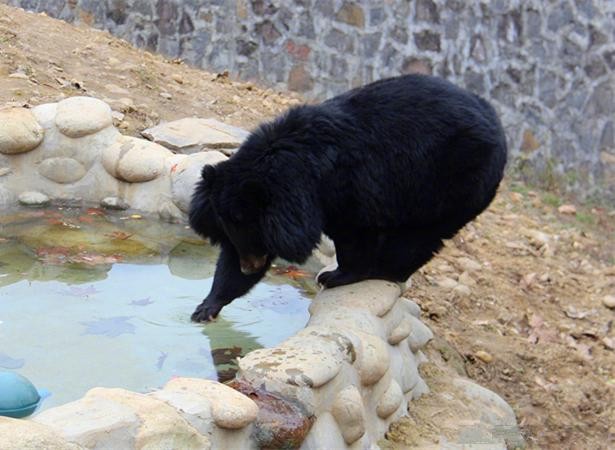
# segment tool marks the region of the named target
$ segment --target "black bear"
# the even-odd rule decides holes
[[[378,81],[350,91],[319,104],[294,107],[276,119],[257,128],[230,159],[215,166],[205,166],[194,193],[189,214],[190,225],[197,233],[222,246],[211,291],[192,315],[193,321],[206,321],[216,317],[224,305],[247,292],[264,276],[275,256],[300,263],[307,259],[324,233],[334,241],[339,268],[319,275],[318,282],[328,288],[373,278],[402,282],[433,257],[442,244],[489,205],[502,178],[507,156],[505,135],[494,109],[482,98],[439,78],[420,75],[407,75]]]

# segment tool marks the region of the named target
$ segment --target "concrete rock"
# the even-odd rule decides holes
[[[57,103],[48,103],[35,106],[32,110],[31,110],[37,121],[45,130],[55,127],[55,119],[57,111]]]
[[[422,396],[428,393],[429,393],[429,388],[426,383],[422,378],[419,378],[418,382],[417,383],[414,387],[411,392],[411,396],[412,400],[416,400]]]
[[[0,208],[5,208],[10,206],[14,204],[15,200],[14,201],[14,196],[12,192],[4,186],[0,185]]]
[[[403,399],[403,394],[401,389],[398,383],[394,380],[392,380],[391,383],[385,392],[380,400],[376,409],[377,414],[380,418],[384,419],[388,417],[396,411],[399,407]]]
[[[134,448],[160,448],[203,449],[211,448],[209,438],[201,435],[180,416],[179,412],[164,402],[153,397],[135,393],[121,389],[94,388],[88,392],[85,398],[100,399],[105,399],[127,407],[135,413],[139,420],[139,425],[134,440]]]
[[[392,345],[396,345],[404,339],[409,336],[412,328],[412,324],[411,320],[407,318],[403,318],[399,324],[392,330],[388,338],[388,343]]]
[[[126,210],[130,208],[130,206],[128,203],[117,197],[106,197],[101,200],[100,204],[102,208],[113,210]]]
[[[169,391],[189,392],[200,396],[207,399],[211,404],[211,410],[213,419],[217,426],[228,429],[240,429],[250,424],[256,419],[258,412],[258,407],[251,399],[246,396],[223,384],[209,380],[177,377],[171,380],[165,385],[164,390]]]
[[[142,135],[148,139],[173,150],[183,153],[193,153],[202,150],[203,148],[212,149],[221,149],[225,148],[232,149],[238,147],[249,134],[248,132],[242,129],[228,125],[214,119],[186,118],[158,125],[143,131]]]
[[[69,443],[50,428],[32,421],[19,420],[6,417],[0,417],[0,441],[2,450],[38,450],[42,449],[49,450],[76,450],[84,448],[74,443]]]
[[[413,316],[408,316],[408,318],[412,324],[411,331],[408,340],[409,346],[412,352],[416,352],[429,342],[433,337],[433,333],[424,323],[417,319]]]
[[[164,165],[164,160],[173,155],[170,151],[159,145],[142,139],[124,136],[120,136],[115,143],[104,150],[102,156],[102,163],[107,172],[118,179],[134,183],[150,181],[160,176],[163,171]]]
[[[382,378],[388,369],[390,360],[387,346],[382,339],[377,336],[360,332],[356,333],[360,340],[360,347],[356,350],[357,356],[356,365],[361,381],[364,386],[369,386],[374,384]]]
[[[399,297],[401,293],[400,287],[395,283],[379,280],[368,280],[348,285],[324,290],[317,298],[313,300],[309,308],[311,315],[317,315],[322,308],[331,309],[333,305],[361,309],[366,309],[376,316],[381,317],[385,315],[393,306]]]
[[[25,206],[36,207],[42,207],[47,205],[51,202],[48,196],[42,193],[34,191],[28,191],[20,194],[18,198],[19,203]]]
[[[9,108],[0,110],[0,153],[7,154],[16,154],[30,151],[37,147],[42,141],[44,137],[44,130],[37,121],[34,115],[30,110],[23,108]]]
[[[100,100],[94,98],[77,96],[68,98],[59,102],[57,105],[55,120],[56,125],[62,134],[74,138],[80,137],[95,133],[111,125],[112,121],[111,109],[107,104]]]
[[[46,178],[52,181],[63,184],[76,182],[85,176],[86,170],[82,164],[74,159],[63,157],[54,157],[43,160],[39,166],[39,173]]]
[[[217,151],[209,151],[207,152],[199,152],[188,156],[183,159],[172,169],[171,180],[171,192],[173,201],[181,211],[188,214],[191,199],[196,184],[201,178],[201,172],[204,165],[214,165],[228,159],[225,155]]]
[[[69,441],[87,448],[120,448],[134,442],[134,437],[139,426],[139,420],[136,414],[128,407],[110,400],[102,398],[91,398],[87,396],[79,400],[54,408],[44,411],[34,417],[34,421],[54,429],[64,438]]]
[[[248,380],[265,376],[295,386],[302,386],[317,388],[329,382],[338,374],[344,362],[352,362],[353,352],[353,344],[346,338],[340,334],[325,328],[309,326],[274,349],[262,349],[254,350],[239,360],[239,374]]]
[[[331,412],[340,429],[345,442],[350,445],[362,437],[366,430],[362,399],[358,389],[354,386],[349,386],[341,391],[337,396],[332,406]]]

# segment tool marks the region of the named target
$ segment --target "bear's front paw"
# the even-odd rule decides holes
[[[332,288],[345,285],[351,284],[366,279],[366,277],[351,273],[341,271],[338,267],[338,269],[332,271],[324,272],[319,275],[317,280],[320,284],[326,288]]]
[[[209,301],[205,300],[198,306],[191,316],[191,320],[198,323],[211,321],[217,317],[223,306]]]

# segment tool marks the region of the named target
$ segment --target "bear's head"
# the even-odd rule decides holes
[[[198,233],[216,243],[226,239],[231,242],[239,255],[241,269],[244,274],[256,273],[277,256],[287,260],[300,263],[305,261],[319,242],[322,227],[321,212],[314,204],[314,195],[299,184],[290,182],[292,186],[287,189],[276,184],[279,180],[277,176],[266,176],[244,165],[238,168],[237,159],[233,158],[215,166],[204,166],[202,173],[202,178],[196,186],[189,213],[190,225]]]

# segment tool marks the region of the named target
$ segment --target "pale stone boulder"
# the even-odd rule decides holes
[[[43,160],[39,166],[39,173],[46,178],[57,183],[63,184],[76,182],[85,176],[86,172],[86,168],[78,161],[74,159],[65,157],[54,157]]]
[[[381,398],[376,409],[377,414],[379,418],[385,419],[390,416],[398,409],[402,402],[403,398],[403,394],[401,389],[396,380],[392,380],[389,386]]]
[[[40,192],[34,191],[27,191],[20,194],[18,198],[19,203],[25,206],[34,207],[42,207],[48,205],[50,202],[50,198],[46,195]]]
[[[178,152],[187,154],[196,152],[206,149],[232,149],[238,147],[250,133],[240,128],[234,127],[213,119],[207,119],[191,117],[169,122],[144,130],[141,134],[148,139]]]
[[[65,135],[69,137],[76,138],[96,133],[112,124],[112,119],[111,108],[104,102],[94,98],[77,96],[64,99],[58,103],[55,118],[55,122],[58,129]]]
[[[415,317],[410,315],[408,319],[411,323],[411,331],[408,337],[408,343],[412,352],[417,352],[433,338],[433,334],[431,330],[421,321]]]
[[[134,183],[150,181],[161,175],[163,171],[165,159],[173,155],[170,151],[159,145],[145,140],[132,137],[120,136],[112,145],[103,150],[102,157],[102,163],[106,171],[111,175],[121,180]]]
[[[390,345],[396,345],[409,336],[411,332],[412,326],[411,318],[404,317],[400,322],[391,332],[387,340]]]
[[[191,199],[196,184],[201,178],[201,171],[205,165],[214,165],[219,163],[228,159],[225,155],[217,151],[209,151],[207,152],[200,152],[189,155],[176,164],[171,173],[171,183],[172,181],[171,192],[173,201],[181,211],[188,214]]]
[[[77,450],[82,449],[85,447],[67,441],[49,427],[34,422],[9,418],[0,416],[0,447],[3,450]]]
[[[231,429],[240,429],[250,424],[256,419],[258,412],[258,408],[256,404],[253,400],[233,389],[223,384],[210,380],[178,377],[171,380],[165,385],[164,390],[166,391],[189,392],[204,398],[210,402],[211,406],[211,413],[216,425],[222,428]]]
[[[393,306],[398,299],[401,293],[400,287],[395,283],[379,280],[366,280],[354,284],[327,289],[320,293],[318,297],[312,301],[309,310],[312,315],[317,315],[320,310],[324,308],[328,310],[332,309],[332,306],[343,306],[356,309],[366,309],[376,316],[381,317],[385,315]]]
[[[317,388],[326,384],[336,376],[345,362],[352,362],[354,353],[352,342],[345,337],[331,330],[318,327],[309,326],[273,349],[268,348],[255,350],[239,360],[240,373],[248,378],[255,375],[277,380],[290,385]]]
[[[117,402],[102,398],[92,398],[87,396],[76,401],[44,411],[34,417],[33,421],[47,426],[55,430],[65,439],[86,448],[122,448],[134,443],[134,437],[139,426],[139,419],[132,409]]]
[[[139,426],[134,438],[134,448],[138,449],[163,448],[179,448],[189,450],[204,450],[212,448],[208,438],[197,432],[175,409],[165,402],[146,395],[134,393],[123,389],[94,388],[87,393],[86,398],[99,398],[109,400],[127,407],[134,412],[139,419]]]
[[[332,406],[331,412],[340,429],[345,442],[350,445],[359,439],[364,435],[366,430],[363,406],[361,395],[355,386],[350,386],[339,392]]]
[[[57,110],[57,103],[48,103],[44,104],[38,105],[31,110],[38,123],[46,130],[50,129],[55,127],[55,121]]]
[[[390,360],[387,346],[384,341],[377,336],[370,334],[359,332],[356,333],[360,340],[360,346],[356,349],[357,359],[355,363],[363,386],[371,386],[380,380],[384,375],[389,367]]]
[[[7,154],[16,154],[30,151],[37,147],[42,141],[44,137],[44,130],[37,121],[34,115],[30,110],[23,108],[8,108],[0,110],[0,153]]]

